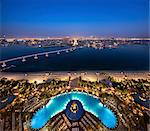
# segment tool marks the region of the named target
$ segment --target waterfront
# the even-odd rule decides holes
[[[64,80],[68,79],[68,78],[70,75],[72,79],[78,78],[78,77],[82,76],[84,80],[95,81],[104,79],[109,77],[110,76],[111,76],[117,80],[117,81],[121,81],[125,79],[125,78],[130,79],[134,79],[136,80],[141,79],[145,79],[150,80],[150,73],[148,72],[118,72],[112,71],[114,72],[102,71],[90,71],[86,72],[82,71],[76,72],[65,72],[61,71],[63,72],[35,72],[21,73],[5,72],[1,72],[0,77],[2,79],[4,77],[10,80],[12,79],[17,80],[21,80],[25,79],[29,81],[29,82],[33,82],[36,81],[37,83],[41,83],[45,81],[53,79]]]
[[[71,130],[74,128],[88,130],[90,129],[95,130],[104,130],[106,131],[112,129],[121,131],[125,131],[128,129],[134,130],[141,128],[145,128],[144,118],[147,117],[147,111],[149,111],[149,107],[147,103],[149,100],[147,91],[149,86],[150,77],[149,70],[149,45],[145,44],[141,45],[137,44],[131,45],[120,45],[115,48],[97,48],[89,47],[75,48],[73,51],[70,46],[58,46],[45,48],[34,46],[16,45],[5,47],[1,47],[1,60],[5,60],[17,57],[21,57],[16,61],[6,62],[6,67],[2,67],[2,71],[0,75],[1,82],[1,86],[0,90],[1,94],[1,103],[6,106],[2,106],[0,117],[2,116],[2,123],[0,126],[4,129],[25,129],[30,131],[34,129],[45,130],[54,130],[61,129],[65,130],[67,129]],[[71,115],[70,109],[68,105],[71,101],[75,101],[79,104],[75,105],[79,108],[74,108],[79,113]],[[12,119],[10,118],[10,123],[8,127],[4,127],[7,125],[7,118],[9,117],[5,113],[12,111]],[[14,101],[7,103],[2,100],[7,100],[10,96],[15,96]],[[19,121],[19,126],[14,124],[16,116]],[[54,51],[55,53],[46,55],[45,52],[49,52]],[[42,53],[43,55],[36,56],[35,53]],[[32,57],[28,58],[22,59],[26,55]],[[18,111],[19,116],[15,115]],[[62,49],[68,49],[59,52]],[[136,93],[140,94],[140,98],[137,94]]]
[[[88,70],[94,71],[98,70],[117,71],[149,71],[149,45],[143,45],[121,45],[117,48],[96,49],[92,48],[85,47],[81,49],[78,49],[72,52],[68,53],[65,52],[59,55],[55,54],[49,55],[46,59],[45,56],[39,56],[41,57],[37,60],[33,60],[33,58],[29,58],[26,62],[22,63],[21,61],[11,62],[6,65],[9,67],[14,64],[14,67],[9,68],[3,71],[10,72],[24,72],[55,71],[90,71]],[[66,47],[41,48],[24,46],[15,46],[11,47],[7,46],[9,47],[1,47],[1,60],[12,58],[18,56],[26,55],[34,53],[46,51],[55,50],[62,48],[68,48]]]
[[[1,5],[2,18],[1,22],[0,43],[0,131],[149,131],[150,127],[150,96],[150,46],[148,10],[149,0],[124,0],[120,2],[120,0],[28,0],[2,0]]]

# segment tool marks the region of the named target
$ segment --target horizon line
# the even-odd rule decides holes
[[[98,38],[101,39],[113,39],[111,38],[118,39],[145,39],[150,40],[150,37],[121,37],[107,36],[47,36],[43,37],[45,36],[39,37],[41,36],[37,37],[7,37],[4,35],[5,36],[0,36],[0,39],[62,39],[66,38],[71,39],[75,38],[78,39],[86,39],[86,38],[90,39],[88,38],[95,39],[93,38],[98,39]]]

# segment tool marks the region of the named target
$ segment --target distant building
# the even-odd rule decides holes
[[[73,44],[73,46],[77,46],[78,44],[78,43],[77,39],[72,40],[74,41]]]

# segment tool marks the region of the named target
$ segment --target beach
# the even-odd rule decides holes
[[[110,76],[114,78],[115,80],[120,81],[124,79],[134,79],[136,80],[141,79],[145,79],[149,81],[150,81],[150,73],[148,72],[115,72],[101,71],[103,72],[97,71],[89,71],[87,72],[44,72],[26,73],[17,73],[5,72],[1,72],[0,77],[1,79],[4,78],[18,80],[24,79],[30,81],[28,82],[32,82],[37,81],[37,83],[41,83],[41,82],[53,79],[64,80],[68,79],[70,75],[71,80],[81,76],[83,80],[94,81],[102,80],[103,79],[108,78],[108,76]]]

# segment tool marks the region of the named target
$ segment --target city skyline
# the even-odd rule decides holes
[[[0,84],[0,131],[30,131],[34,130],[45,131],[142,131],[148,131],[150,126],[149,120],[150,116],[150,94],[149,90],[150,84],[150,38],[149,33],[150,29],[149,22],[149,0],[1,0],[0,5]]]
[[[120,4],[120,0],[111,0],[107,1],[101,0],[102,1],[96,0],[92,1],[92,0],[82,1],[76,0],[71,1],[67,0],[59,1],[49,0],[51,1],[45,0],[44,2],[40,0],[31,0],[33,1],[25,0],[21,1],[17,0],[12,1],[8,0],[2,0],[1,7],[2,7],[1,28],[2,30],[1,35],[5,34],[7,38],[8,37],[52,37],[57,36],[55,37],[74,36],[85,36],[108,37],[149,37],[148,31],[149,27],[148,10],[148,0],[123,0]]]

